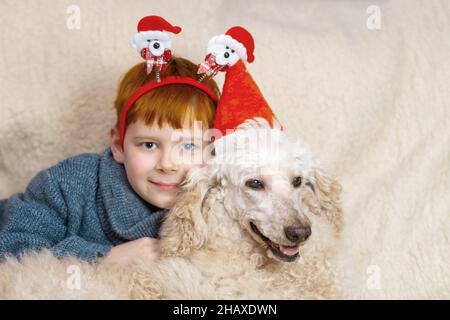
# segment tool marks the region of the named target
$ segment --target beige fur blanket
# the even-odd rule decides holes
[[[256,40],[255,61],[248,68],[289,133],[300,134],[342,183],[346,226],[341,247],[342,258],[355,268],[345,284],[355,297],[376,298],[450,298],[450,150],[449,80],[450,72],[450,1],[395,0],[365,1],[288,0],[280,1],[265,0],[246,2],[235,0],[192,1],[168,0],[163,2],[115,0],[103,2],[79,0],[75,9],[66,1],[39,0],[7,1],[0,2],[0,18],[2,29],[0,60],[0,197],[4,198],[25,188],[30,179],[39,171],[66,157],[84,152],[101,152],[107,144],[108,129],[114,122],[113,103],[119,78],[127,69],[141,60],[128,44],[137,22],[143,15],[158,14],[183,27],[183,33],[173,38],[173,52],[198,62],[202,60],[208,39],[234,25],[243,25],[251,31]],[[80,25],[70,20],[79,12]]]

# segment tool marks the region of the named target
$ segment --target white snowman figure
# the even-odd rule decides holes
[[[166,67],[172,56],[171,49],[171,39],[168,33],[169,32],[176,34],[180,33],[182,29],[177,26],[173,26],[163,18],[158,16],[146,16],[139,21],[137,28],[138,32],[133,37],[131,43],[132,47],[139,52],[142,58],[146,60],[147,64],[147,74],[150,74],[155,67],[156,77],[158,83],[160,80],[160,73],[162,73]]]
[[[254,41],[252,36],[245,28],[237,26],[231,28],[224,34],[215,36],[209,40],[204,61],[199,67],[197,73],[202,75],[199,81],[203,81],[206,77],[211,78],[215,76],[220,71],[225,72],[237,62],[241,59],[250,63],[254,61]]]

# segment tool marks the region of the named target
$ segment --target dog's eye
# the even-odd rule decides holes
[[[151,42],[153,40],[147,40],[147,42]]]
[[[300,177],[295,177],[292,182],[293,186],[296,188],[300,187],[302,182],[302,178]]]
[[[232,53],[236,52],[234,51],[236,50],[231,50]]]
[[[229,48],[227,45],[226,47],[227,51]]]
[[[246,181],[245,185],[250,188],[257,190],[261,190],[264,189],[264,183],[262,181],[255,179],[250,180]]]

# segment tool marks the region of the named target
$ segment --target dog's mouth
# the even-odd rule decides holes
[[[273,254],[282,261],[291,262],[295,261],[299,255],[299,245],[291,246],[286,246],[278,244],[274,242],[264,235],[257,227],[253,222],[250,222],[250,226],[253,232],[266,244],[267,244]]]

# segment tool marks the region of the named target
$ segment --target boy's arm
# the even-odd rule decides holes
[[[112,246],[91,243],[77,236],[67,236],[67,226],[69,215],[64,195],[59,185],[53,180],[49,169],[38,174],[30,183],[25,193],[13,195],[2,206],[4,221],[0,233],[0,260],[8,254],[19,257],[29,251],[35,251],[48,247],[57,257],[72,256],[91,261],[108,253]]]

